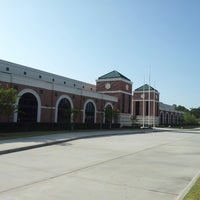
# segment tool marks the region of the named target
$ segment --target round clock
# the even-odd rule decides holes
[[[106,83],[105,86],[106,89],[110,89],[111,86],[110,83]]]

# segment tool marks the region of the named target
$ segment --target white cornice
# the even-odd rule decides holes
[[[105,94],[109,94],[120,93],[127,94],[132,96],[132,93],[129,93],[121,90],[117,90],[115,91],[101,91],[98,93]]]
[[[149,91],[145,90],[147,91],[133,91],[133,95],[134,93],[138,94],[142,94],[145,93],[145,94],[149,93]],[[154,90],[150,90],[150,94],[151,93],[160,94],[158,91]]]
[[[108,82],[121,81],[131,84],[132,84],[132,82],[124,79],[122,78],[112,78],[108,79],[98,79],[96,80],[97,84],[99,82]]]
[[[9,73],[15,75],[23,76],[24,77],[28,77],[33,79],[38,80],[49,82],[51,82],[62,85],[66,85],[72,87],[72,86],[78,88],[86,90],[91,90],[96,91],[96,85],[76,80],[62,76],[40,70],[32,68],[17,64],[2,60],[0,60],[0,72]]]
[[[146,100],[141,99],[143,100],[139,99],[133,99],[132,102],[149,102],[149,99],[144,99]],[[150,99],[150,102],[155,102],[159,103],[159,100]]]
[[[11,83],[18,84],[35,87],[41,88],[49,90],[54,90],[60,92],[68,93],[76,95],[84,96],[93,98],[105,100],[109,101],[118,102],[118,99],[115,97],[99,93],[85,90],[74,87],[70,87],[66,85],[62,85],[51,82],[44,81],[40,80],[33,79],[29,77],[16,75],[5,73],[0,72],[1,81],[0,79],[0,81],[5,82]]]

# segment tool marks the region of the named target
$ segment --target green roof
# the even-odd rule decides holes
[[[117,71],[113,70],[115,71],[113,71],[102,76],[97,79],[107,79],[120,78],[130,81],[132,81]]]
[[[136,89],[135,91],[150,91],[148,90],[153,91],[159,92],[157,90],[147,84],[144,85]]]

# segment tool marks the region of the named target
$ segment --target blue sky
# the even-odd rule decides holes
[[[159,90],[161,99],[163,103],[182,105],[188,108],[196,107],[200,107],[200,11],[200,0],[0,0],[0,59],[6,60],[71,78],[95,84],[95,80],[99,77],[115,69],[133,81],[133,89],[140,87],[144,81],[144,77],[148,83],[149,70],[151,72],[151,85]]]

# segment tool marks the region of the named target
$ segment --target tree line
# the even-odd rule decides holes
[[[187,109],[187,108],[181,105],[174,105],[174,106],[176,110],[184,112],[183,121],[182,123],[185,125],[195,125],[195,126],[200,124],[200,107],[196,108]]]

